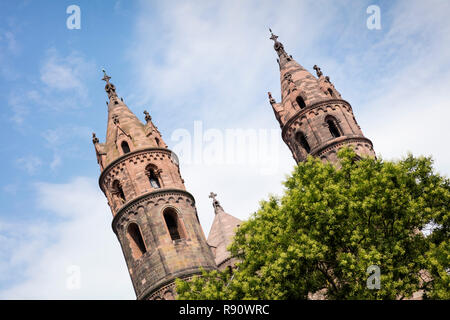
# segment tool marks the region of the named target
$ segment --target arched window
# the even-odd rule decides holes
[[[306,107],[306,105],[303,98],[300,96],[299,95],[296,99],[297,102],[301,110],[302,109]]]
[[[311,150],[308,142],[305,136],[302,132],[297,132],[296,137],[297,142],[304,148],[307,153],[309,153]]]
[[[151,187],[157,189],[161,188],[161,185],[159,181],[158,177],[156,173],[156,168],[151,165],[148,165],[146,169],[146,174],[148,177]]]
[[[166,225],[172,240],[178,240],[184,238],[185,238],[185,236],[179,220],[178,215],[174,209],[172,208],[166,208],[163,214]]]
[[[330,96],[334,97],[334,94],[332,89],[330,88],[328,88],[328,92],[330,95]]]
[[[127,235],[130,242],[133,257],[136,259],[140,258],[147,250],[141,233],[139,227],[136,223],[130,223],[127,230],[128,234]]]
[[[160,147],[160,143],[159,139],[155,137],[155,141],[157,145],[157,147]]]
[[[328,118],[327,118],[326,122],[328,125],[329,130],[331,134],[334,138],[340,137],[341,135],[341,134],[336,121],[334,118],[330,117]]]
[[[112,191],[113,195],[119,199],[121,203],[124,203],[126,200],[121,184],[119,180],[115,180],[112,185]]]
[[[125,141],[124,140],[121,144],[121,147],[124,154],[126,154],[130,152],[130,149],[128,143]]]

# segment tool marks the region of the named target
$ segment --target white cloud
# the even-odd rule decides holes
[[[0,259],[0,282],[10,281],[9,277],[15,277],[11,286],[1,286],[0,299],[135,299],[131,283],[118,241],[110,227],[112,218],[103,196],[100,192],[94,179],[77,178],[66,184],[37,183],[35,187],[38,194],[38,206],[51,218],[44,222],[38,220],[34,221],[0,222],[0,237],[2,241],[2,259]],[[81,273],[80,289],[68,289],[67,284],[71,277],[70,266],[79,266]]]
[[[159,114],[166,125],[186,130],[193,134],[193,122],[198,119],[203,121],[204,129],[216,129],[224,134],[227,129],[250,129],[278,130],[279,147],[271,151],[275,156],[277,167],[269,174],[263,174],[260,166],[247,162],[243,164],[207,165],[204,161],[201,165],[181,163],[181,173],[186,182],[187,190],[195,196],[200,219],[204,230],[207,235],[214,216],[209,195],[210,190],[216,192],[226,211],[244,220],[258,208],[258,202],[272,193],[280,194],[282,189],[281,182],[293,168],[294,160],[281,139],[281,133],[267,98],[267,91],[272,91],[275,97],[280,95],[279,71],[268,27],[277,32],[290,49],[301,38],[302,46],[307,47],[319,37],[326,25],[325,21],[333,18],[336,8],[327,4],[328,10],[322,12],[320,20],[308,13],[316,10],[324,3],[291,1],[284,2],[238,1],[205,2],[201,1],[174,5],[170,2],[159,2],[155,5],[142,1],[136,25],[135,43],[129,53],[129,57],[136,70],[136,76],[131,105],[151,103],[164,106],[164,114]],[[170,131],[164,135],[169,148],[177,143],[168,139]],[[154,16],[156,11],[156,19],[148,19],[149,14]]]
[[[21,47],[16,38],[16,32],[11,29],[5,30],[0,28],[0,75],[7,80],[17,80],[19,77],[16,70],[14,70],[11,61],[17,56],[21,53]],[[15,31],[18,28],[14,28]]]
[[[371,88],[371,98],[364,107],[364,111],[359,119],[364,132],[374,142],[375,150],[385,158],[398,158],[405,155],[409,151],[416,155],[432,155],[436,162],[437,171],[450,176],[450,151],[444,147],[450,137],[447,127],[446,119],[450,118],[450,110],[448,100],[448,89],[450,85],[450,46],[442,44],[450,44],[450,25],[448,21],[448,12],[450,8],[450,3],[424,3],[419,1],[400,2],[395,10],[394,20],[388,34],[382,42],[377,44],[373,51],[382,57],[384,52],[393,48],[398,48],[398,54],[388,61],[389,67],[386,76],[383,80],[380,87]],[[407,60],[406,65],[401,59]]]
[[[450,84],[448,4],[413,1],[402,2],[389,12],[382,11],[382,26],[385,37],[357,50],[345,50],[371,34],[354,29],[358,24],[365,25],[365,6],[348,1],[355,15],[339,17],[343,5],[325,1],[306,2],[292,1],[281,2],[237,1],[174,3],[165,1],[151,4],[142,0],[128,56],[134,67],[136,78],[129,81],[134,84],[129,97],[130,105],[140,106],[152,102],[161,122],[172,128],[183,127],[192,133],[191,125],[195,119],[201,119],[207,128],[214,128],[223,132],[227,129],[250,128],[279,129],[267,99],[267,90],[279,97],[279,73],[267,27],[271,27],[297,61],[309,69],[315,63],[328,66],[324,72],[330,75],[337,88],[353,106],[358,121],[367,137],[372,140],[376,151],[386,158],[398,158],[408,152],[431,154],[435,157],[438,170],[448,175],[450,171],[450,155],[445,143],[449,137],[445,121],[449,117],[448,90]],[[104,198],[92,179],[77,179],[69,183],[60,185],[38,184],[40,205],[57,219],[53,222],[0,226],[0,236],[11,254],[7,260],[0,258],[0,274],[19,266],[26,266],[25,275],[22,282],[0,292],[0,297],[17,298],[135,298],[118,242],[110,228],[111,217]],[[209,192],[214,191],[226,211],[245,220],[270,193],[282,194],[281,182],[292,169],[294,162],[289,151],[279,138],[280,148],[275,151],[279,166],[272,174],[264,175],[256,165],[213,165],[181,163],[181,173],[186,182],[187,190],[195,196],[200,219],[207,235],[213,218],[213,211]],[[50,52],[40,72],[44,88],[28,92],[29,101],[49,106],[55,101],[46,93],[72,91],[79,96],[87,96],[82,77],[88,63],[78,55],[64,57]],[[66,290],[67,266],[80,265],[82,275],[81,290]],[[63,144],[63,128],[44,131],[47,146],[55,149]],[[28,112],[23,101],[17,101],[17,121],[21,122]],[[4,230],[13,230],[20,226],[25,226],[23,238]],[[334,38],[334,48],[323,48],[323,38]],[[170,132],[163,133],[170,148],[175,142],[169,140]],[[56,154],[53,159],[56,168],[59,160]],[[386,17],[393,20],[388,26]],[[333,53],[341,53],[338,59]]]
[[[17,183],[9,183],[11,184],[7,184],[3,186],[2,185],[2,190],[6,193],[13,195],[16,195],[19,188],[19,184]]]
[[[254,2],[250,1],[192,2],[176,6],[166,1],[151,5],[143,1],[136,25],[135,44],[128,55],[135,67],[138,87],[133,87],[132,105],[149,103],[164,106],[164,114],[159,114],[161,120],[173,126],[182,126],[192,134],[191,117],[197,117],[210,127],[223,131],[227,128],[256,128],[277,129],[276,121],[266,97],[266,91],[272,91],[274,97],[279,97],[279,72],[267,27],[271,27],[297,61],[309,69],[315,63],[328,66],[326,71],[346,99],[364,102],[353,107],[363,131],[374,143],[375,150],[386,158],[397,158],[406,154],[408,150],[418,154],[433,154],[437,161],[437,170],[448,174],[450,170],[448,149],[442,148],[444,137],[449,138],[444,123],[450,109],[446,108],[448,81],[449,46],[442,47],[442,43],[449,43],[447,13],[440,3],[432,5],[418,1],[401,2],[389,11],[382,11],[384,37],[374,37],[376,31],[365,30],[367,4],[350,2],[347,10],[330,2],[310,1]],[[258,207],[258,200],[266,198],[269,192],[280,194],[282,189],[280,182],[291,170],[294,162],[287,148],[283,146],[279,155],[280,170],[270,176],[264,176],[251,165],[243,166],[222,165],[212,166],[181,163],[181,172],[186,182],[187,189],[195,195],[204,231],[208,233],[213,214],[208,192],[216,191],[228,212],[244,219]],[[335,45],[332,49],[323,47],[323,39],[330,39]],[[147,18],[156,11],[156,20]],[[373,43],[363,41],[370,37],[374,38]],[[165,141],[173,148],[174,141],[170,141]]]
[[[47,129],[40,135],[44,138],[45,142],[44,146],[53,152],[53,158],[49,165],[51,170],[56,170],[67,156],[75,156],[80,154],[80,144],[77,143],[78,140],[86,141],[86,137],[89,137],[92,131],[87,127],[71,125],[66,125],[64,126],[59,126],[53,129]]]
[[[52,162],[50,164],[50,168],[51,170],[55,170],[57,168],[62,164],[62,160],[61,155],[57,154],[59,153],[54,153]]]
[[[19,157],[21,158],[16,159],[16,165],[17,165],[22,169],[26,171],[31,175],[36,173],[38,169],[42,166],[42,162],[40,158],[36,156],[32,155],[28,155],[30,156]]]
[[[32,81],[27,84],[27,89],[17,88],[12,89],[9,96],[8,104],[11,109],[12,113],[10,120],[16,124],[17,128],[21,128],[26,122],[31,112],[30,110],[47,112],[62,111],[66,112],[71,109],[77,109],[91,105],[91,101],[88,97],[89,90],[85,84],[96,68],[94,63],[86,58],[81,54],[75,51],[66,56],[61,56],[56,49],[49,49],[47,53],[40,69],[39,81]],[[1,61],[1,51],[0,53],[0,63]]]
[[[51,89],[62,90],[75,90],[82,95],[86,95],[87,88],[84,86],[82,78],[84,73],[90,69],[93,66],[85,60],[80,54],[73,52],[68,56],[64,57],[60,56],[54,48],[48,51],[46,60],[41,68],[40,75],[41,81]]]
[[[14,122],[16,125],[21,126],[30,113],[30,109],[27,105],[27,101],[23,96],[18,94],[14,92],[11,92],[8,101],[8,105],[10,106],[12,113],[12,117],[11,115],[10,120]]]
[[[135,44],[129,54],[136,69],[137,76],[140,81],[132,81],[141,85],[133,90],[138,90],[143,101],[154,100],[165,101],[176,98],[176,108],[191,104],[192,98],[197,102],[196,106],[209,117],[223,106],[227,107],[227,115],[239,110],[247,102],[254,102],[259,97],[265,98],[269,83],[279,87],[277,72],[276,55],[273,49],[268,29],[269,25],[276,31],[280,31],[284,40],[290,42],[301,35],[303,45],[306,46],[319,36],[323,27],[321,20],[314,20],[308,12],[315,8],[315,4],[308,2],[291,1],[278,3],[272,2],[250,1],[190,2],[174,5],[169,1],[160,2],[156,5],[141,1],[140,14],[137,19]],[[334,10],[332,6],[321,15],[325,21],[333,14]],[[148,15],[156,12],[156,19],[148,19]],[[283,15],[275,14],[283,11]]]
[[[5,48],[6,46],[7,51],[13,54],[16,54],[20,51],[20,47],[17,42],[15,34],[9,30],[0,33],[0,42],[4,42],[6,44]]]

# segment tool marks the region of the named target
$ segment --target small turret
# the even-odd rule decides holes
[[[215,257],[215,261],[219,269],[223,270],[228,267],[233,267],[236,261],[231,255],[227,248],[232,242],[236,230],[242,222],[242,221],[225,212],[219,202],[216,198],[217,194],[211,192],[209,197],[213,199],[213,206],[215,215],[207,241],[211,248]]]

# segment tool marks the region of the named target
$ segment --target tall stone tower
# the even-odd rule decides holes
[[[187,278],[200,273],[200,268],[207,270],[216,269],[214,257],[207,243],[197,215],[194,197],[186,190],[180,172],[177,156],[169,150],[148,112],[144,111],[146,124],[141,123],[122,100],[118,98],[115,87],[105,72],[103,80],[107,82],[105,88],[109,98],[106,143],[100,143],[94,132],[93,141],[101,171],[99,184],[107,199],[113,215],[112,227],[121,245],[137,298],[138,299],[173,299],[175,295],[174,284],[175,278]]]
[[[281,103],[277,103],[269,91],[269,100],[282,131],[282,138],[292,152],[294,159],[298,162],[304,161],[309,154],[325,161],[337,162],[337,150],[344,146],[352,146],[359,156],[375,156],[372,143],[369,139],[364,136],[356,120],[350,103],[342,99],[340,94],[331,82],[329,76],[324,76],[319,67],[313,66],[317,74],[317,79],[292,58],[292,56],[287,54],[282,43],[278,41],[278,37],[270,30],[271,38],[274,42],[274,48],[278,55],[278,62],[280,71],[281,89]]]

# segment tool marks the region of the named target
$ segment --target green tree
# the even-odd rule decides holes
[[[240,226],[230,248],[232,255],[240,259],[235,270],[222,272],[218,271],[206,272],[190,281],[177,280],[177,291],[180,299],[304,299],[320,290],[327,299],[406,299],[419,290],[423,290],[425,298],[450,299],[450,249],[449,244],[450,180],[433,172],[432,159],[424,157],[416,158],[411,155],[400,161],[393,162],[380,159],[366,158],[355,161],[356,155],[351,149],[341,149],[338,154],[340,167],[309,157],[307,161],[299,164],[284,184],[286,188],[283,196],[279,199],[272,196],[269,200],[261,202],[260,209],[247,221]],[[367,289],[367,268],[372,265],[379,266],[381,274],[381,289]],[[421,231],[431,226],[435,227],[427,233]]]

